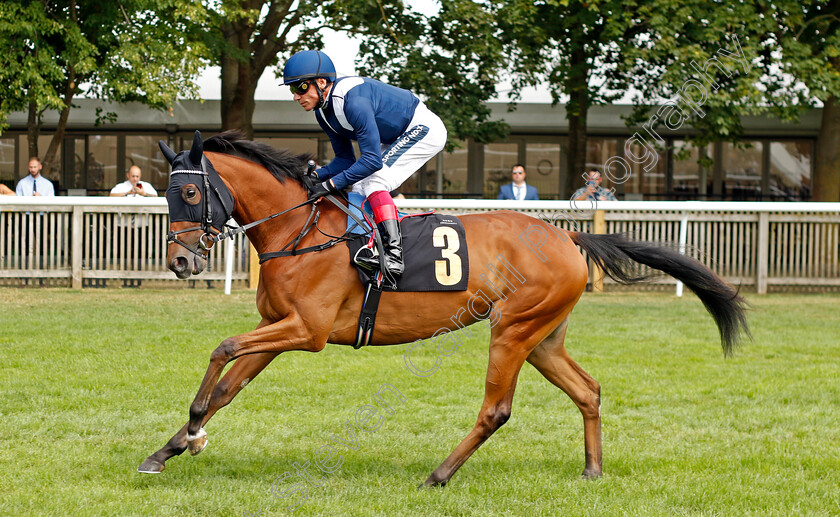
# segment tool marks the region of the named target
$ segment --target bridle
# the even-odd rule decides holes
[[[202,215],[198,226],[167,232],[167,243],[176,243],[203,259],[216,243],[244,232],[251,228],[304,206],[311,205],[310,214],[297,236],[279,251],[263,253],[259,255],[260,263],[273,258],[296,255],[328,249],[338,243],[350,240],[353,235],[348,228],[342,236],[331,236],[318,228],[319,212],[313,200],[309,199],[290,208],[242,226],[230,226],[225,223],[231,218],[231,212],[225,204],[219,188],[224,189],[225,193],[231,195],[226,185],[222,182],[217,189],[212,186],[208,170],[206,157],[202,157],[201,164],[202,170],[173,170],[170,174],[190,174],[201,175],[203,192],[201,193]],[[324,197],[354,220],[356,224],[371,231],[373,226],[363,214],[364,221],[331,194]],[[313,227],[331,239],[321,244],[298,249],[297,246]],[[217,231],[213,224],[213,208],[208,194],[212,192],[223,208],[225,217],[222,229]],[[177,237],[179,234],[192,232],[198,230],[203,232],[198,241],[200,248],[188,244]],[[305,188],[309,189],[314,183],[315,161],[309,161],[307,172],[302,178]],[[377,245],[380,249],[380,256],[384,255],[382,244],[377,232],[374,232]]]
[[[224,216],[222,228],[231,228],[226,223],[230,218],[231,212],[225,204],[217,188],[212,187],[208,171],[206,157],[202,157],[201,164],[202,170],[182,169],[172,171],[169,175],[182,174],[202,175],[202,191],[201,195],[202,215],[198,226],[188,228],[177,231],[168,231],[167,236],[167,244],[173,242],[180,245],[197,256],[204,258],[217,242],[225,238],[220,236],[225,235],[223,231],[214,234],[213,217],[214,213],[209,193],[214,193],[224,212]],[[198,241],[201,249],[186,243],[176,236],[180,234],[192,232],[199,230],[203,232]],[[222,183],[222,188],[227,189]]]

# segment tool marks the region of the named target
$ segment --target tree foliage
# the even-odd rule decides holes
[[[223,129],[242,129],[249,137],[253,135],[252,119],[255,107],[254,96],[259,79],[268,68],[278,65],[296,51],[307,49],[322,49],[325,29],[363,37],[388,33],[396,38],[405,7],[401,0],[383,0],[359,2],[343,0],[314,1],[310,0],[222,0],[208,6],[202,43],[207,49],[210,63],[221,67],[222,92],[221,113]]]
[[[500,38],[503,43],[513,84],[512,95],[515,99],[526,86],[547,85],[555,103],[565,99],[569,126],[568,175],[563,189],[567,195],[580,185],[585,166],[588,109],[592,106],[611,102],[619,98],[630,83],[630,79],[619,66],[630,49],[643,47],[651,32],[650,21],[653,7],[650,2],[607,0],[551,0],[540,2],[521,0],[501,0],[492,5],[500,29]]]
[[[60,111],[58,128],[44,157],[46,166],[55,165],[57,151],[68,121],[73,98],[79,94],[116,102],[138,101],[159,109],[169,107],[179,95],[188,96],[195,95],[194,79],[199,70],[200,47],[190,44],[189,31],[195,27],[191,20],[201,9],[189,0],[123,0],[119,2],[101,2],[69,0],[49,1],[8,0],[0,4],[0,46],[5,50],[0,56],[0,129],[10,111],[28,111],[29,155],[39,156],[37,144],[42,114],[47,110]]]
[[[685,121],[699,131],[689,139],[701,146],[714,141],[736,141],[743,133],[742,116],[765,113],[795,124],[805,108],[825,104],[824,117],[817,144],[817,162],[814,180],[814,193],[818,200],[837,200],[840,195],[840,154],[832,150],[839,148],[840,114],[835,112],[834,105],[840,90],[840,71],[837,66],[838,46],[839,4],[836,0],[805,3],[792,0],[765,2],[712,3],[698,0],[677,3],[665,0],[659,3],[651,23],[658,35],[654,45],[631,50],[623,63],[624,73],[636,79],[632,85],[648,99],[673,99],[692,80],[699,81],[706,87],[704,92],[694,91],[694,100],[703,100],[702,109],[694,110],[681,101]],[[740,51],[744,62],[735,62],[728,53]],[[639,103],[637,114],[648,116],[646,105]]]
[[[496,86],[503,74],[503,51],[494,17],[488,9],[470,0],[442,0],[440,10],[433,16],[425,17],[415,13],[404,13],[397,21],[392,32],[377,35],[363,42],[360,49],[360,69],[363,74],[382,79],[423,96],[426,104],[444,120],[449,134],[448,149],[452,148],[456,140],[472,138],[479,142],[489,142],[506,136],[509,127],[502,121],[490,121],[490,109],[485,102],[496,95]]]

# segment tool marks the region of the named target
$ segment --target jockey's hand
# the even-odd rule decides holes
[[[309,200],[311,201],[316,200],[324,196],[332,194],[338,194],[338,191],[331,182],[330,180],[326,180],[326,181],[319,183],[314,184],[312,188],[309,191]]]

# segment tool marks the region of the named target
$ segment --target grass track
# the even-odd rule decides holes
[[[414,490],[471,429],[482,397],[487,351],[487,326],[472,327],[474,335],[428,379],[412,376],[402,364],[403,347],[356,350],[332,346],[318,354],[290,353],[280,357],[207,425],[211,445],[199,456],[173,458],[161,476],[139,475],[134,469],[182,425],[213,348],[225,337],[249,330],[257,323],[252,292],[187,291],[0,289],[0,347],[5,355],[0,371],[0,515],[247,515],[283,515],[296,498],[277,499],[270,494],[273,480],[314,457],[384,382],[394,384],[408,399],[372,433],[358,432],[358,450],[342,450],[343,466],[308,490],[308,498],[293,515],[412,515],[435,516],[498,515],[840,515],[840,296],[753,295],[750,319],[755,339],[730,359],[723,359],[713,324],[695,297],[676,298],[670,294],[585,294],[574,313],[566,344],[572,356],[601,383],[605,478],[592,483],[578,480],[583,464],[582,422],[570,400],[526,365],[521,374],[511,420],[466,463],[445,489]],[[422,351],[418,361],[432,364],[433,355]],[[290,478],[278,486],[288,490],[300,478]]]

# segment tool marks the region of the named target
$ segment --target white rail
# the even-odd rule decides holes
[[[676,201],[575,201],[429,200],[402,200],[397,203],[404,210],[436,209],[453,214],[477,213],[494,210],[514,210],[547,220],[569,229],[594,232],[599,226],[595,221],[601,217],[605,233],[628,232],[641,239],[677,243],[682,251],[687,251],[732,282],[742,285],[754,286],[759,293],[766,293],[769,286],[840,287],[840,203],[738,202]],[[677,283],[677,293],[681,294],[681,286]],[[674,282],[664,278],[660,282]]]
[[[582,231],[629,232],[639,239],[678,243],[681,250],[697,257],[733,283],[755,287],[761,294],[773,286],[840,287],[840,203],[808,203],[604,201],[600,202],[464,200],[413,199],[397,201],[399,209],[410,212],[431,209],[454,214],[479,213],[494,210],[516,210],[563,227]],[[54,197],[48,198],[0,196],[0,278],[69,280],[73,288],[102,279],[177,281],[165,265],[168,212],[165,198]],[[247,239],[240,235],[233,249],[227,245],[214,248],[209,269],[196,280],[226,280],[225,288],[229,291],[231,279],[248,280],[250,267]]]
[[[0,278],[21,280],[44,279],[69,280],[72,287],[76,288],[116,279],[136,283],[145,281],[170,282],[175,278],[166,268],[166,234],[168,230],[168,208],[165,198],[54,197],[50,198],[0,196]],[[195,279],[200,281],[211,280],[248,280],[249,272],[247,252],[236,256],[231,249],[223,254],[223,246],[217,246],[211,252],[207,271]],[[238,235],[236,249],[247,251],[247,238]],[[225,258],[228,262],[226,272],[219,267]]]

